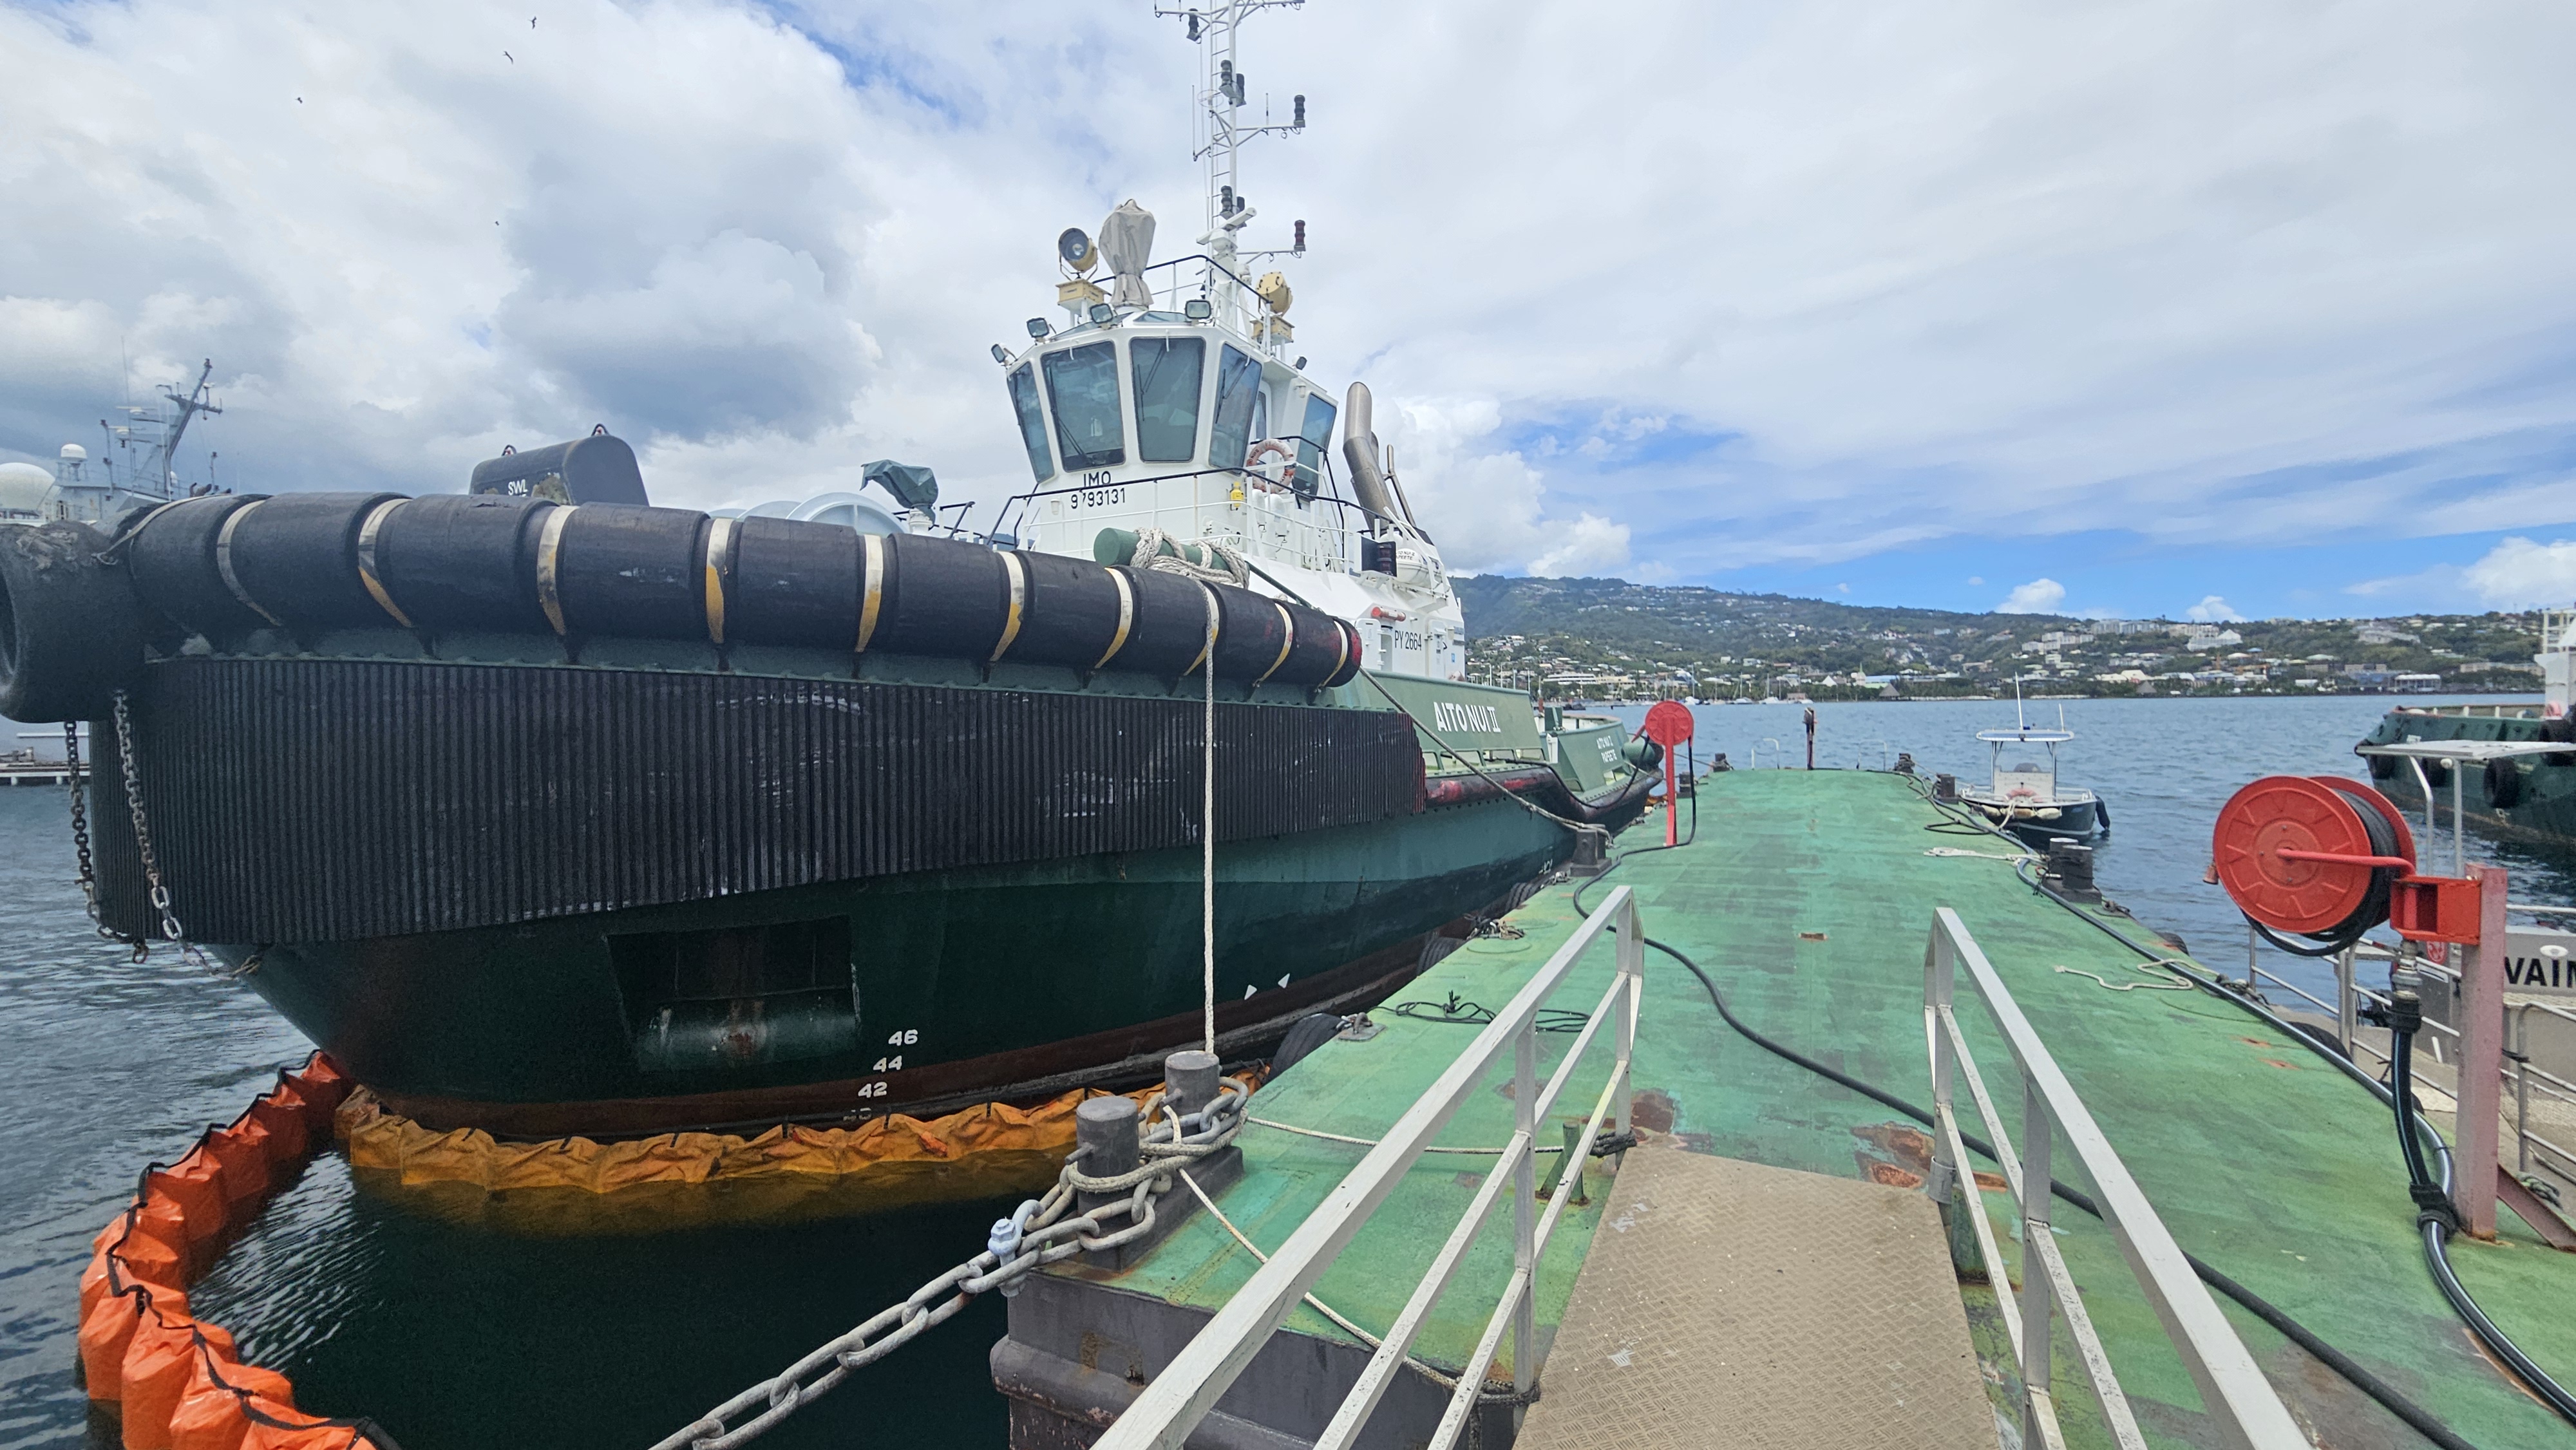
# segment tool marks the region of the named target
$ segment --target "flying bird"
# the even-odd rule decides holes
[[[512,64],[515,64],[515,58],[505,49],[504,54],[505,60],[509,60]]]

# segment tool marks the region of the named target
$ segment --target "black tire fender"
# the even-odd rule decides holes
[[[109,718],[114,693],[139,681],[144,664],[145,616],[125,568],[98,561],[110,540],[88,525],[72,522],[0,526],[0,716],[30,724]]]
[[[2525,775],[2517,761],[2507,757],[2497,757],[2486,762],[2484,768],[2484,783],[2491,807],[2508,809],[2520,805],[2525,793]]]
[[[1342,1030],[1343,1020],[1333,1013],[1317,1012],[1301,1018],[1291,1026],[1273,1055],[1271,1075],[1274,1079],[1337,1035]]]

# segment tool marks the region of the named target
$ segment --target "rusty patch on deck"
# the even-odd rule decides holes
[[[1852,1127],[1849,1132],[1880,1150],[1884,1157],[1855,1149],[1855,1159],[1863,1175],[1872,1182],[1903,1188],[1919,1187],[1930,1170],[1932,1144],[1929,1134],[1914,1125],[1898,1121]],[[1980,1189],[1999,1191],[2008,1187],[2004,1179],[1992,1172],[1978,1171],[1973,1175]]]
[[[1632,1100],[1629,1118],[1633,1127],[1666,1134],[1673,1131],[1677,1118],[1677,1105],[1669,1094],[1660,1089],[1646,1089],[1637,1093]]]

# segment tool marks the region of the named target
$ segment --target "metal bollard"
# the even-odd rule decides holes
[[[2069,840],[2057,839],[2049,843],[2044,871],[2045,878],[2059,895],[2075,901],[2097,902],[2102,899],[2094,884],[2093,853],[2090,847]]]
[[[1955,802],[1958,798],[1958,793],[1956,776],[1946,773],[1935,774],[1933,785],[1933,799],[1938,802],[1946,803]]]
[[[1165,1084],[1166,1102],[1174,1112],[1184,1117],[1200,1112],[1219,1097],[1220,1090],[1220,1062],[1217,1056],[1202,1049],[1188,1049],[1171,1054],[1165,1061]]]
[[[1106,1178],[1128,1173],[1140,1166],[1142,1160],[1138,1130],[1140,1110],[1136,1101],[1122,1095],[1105,1095],[1083,1101],[1076,1110],[1076,1145],[1081,1150],[1080,1169],[1087,1177]],[[1107,1193],[1081,1192],[1077,1194],[1077,1210],[1086,1213],[1102,1204],[1124,1200],[1131,1195],[1127,1190]]]

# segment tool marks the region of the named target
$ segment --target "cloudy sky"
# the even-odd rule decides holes
[[[1314,250],[1291,269],[1302,346],[1323,379],[1370,381],[1411,490],[1459,567],[1713,584],[1878,603],[2207,618],[2497,607],[2576,597],[2576,9],[2559,3],[1771,4],[1313,4],[1246,27],[1252,99],[1308,96],[1311,129],[1246,153],[1256,245],[1306,218]],[[1053,236],[1132,196],[1164,217],[1161,254],[1178,252],[1200,216],[1189,119],[1196,50],[1147,3],[871,7],[513,0],[519,6],[0,4],[0,458],[48,461],[122,397],[212,361],[226,413],[192,435],[182,472],[241,488],[457,488],[476,459],[608,426],[637,443],[658,501],[702,505],[851,486],[868,458],[931,463],[948,497],[996,503],[1025,481],[989,347],[1051,304]]]

